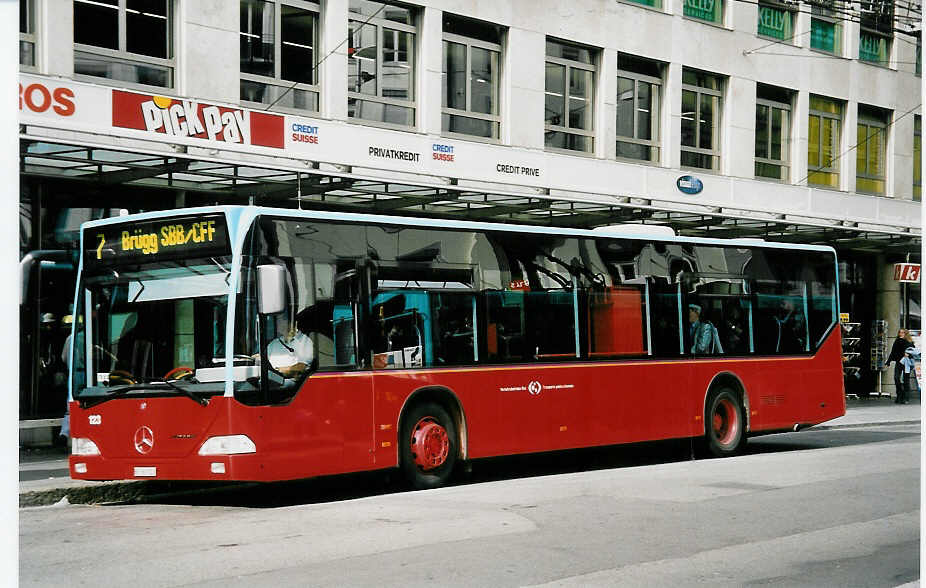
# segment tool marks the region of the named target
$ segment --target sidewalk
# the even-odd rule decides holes
[[[65,448],[41,447],[39,448],[21,448],[19,469],[20,493],[41,492],[72,488],[87,488],[115,484],[121,482],[92,482],[70,479],[67,453]],[[919,397],[912,399],[910,403],[905,405],[897,405],[888,396],[863,398],[856,398],[851,396],[847,398],[847,415],[812,428],[816,430],[892,424],[917,424],[921,422],[921,405]]]
[[[908,404],[902,405],[895,404],[892,398],[885,396],[871,396],[867,398],[858,398],[851,396],[846,399],[846,415],[812,428],[821,429],[851,427],[878,424],[882,425],[891,424],[915,424],[921,422],[921,401],[919,397],[912,398]]]

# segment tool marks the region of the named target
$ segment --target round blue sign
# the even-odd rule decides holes
[[[692,195],[700,193],[703,189],[703,184],[700,179],[689,175],[678,177],[677,182],[677,187],[681,192]]]

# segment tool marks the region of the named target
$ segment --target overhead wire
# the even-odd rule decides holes
[[[348,34],[339,44],[317,61],[310,71],[314,73],[322,63],[335,53],[346,43],[350,40],[352,35]],[[272,102],[263,110],[267,111],[274,106],[284,97],[295,88],[300,82],[294,82]],[[383,4],[374,12],[353,31],[353,34],[360,30],[376,17],[376,16],[386,8],[387,4]]]

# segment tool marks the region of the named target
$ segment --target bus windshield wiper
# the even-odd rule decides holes
[[[129,384],[116,389],[102,397],[84,400],[83,403],[84,408],[89,408],[125,395],[130,392],[158,389],[157,384],[164,384],[203,406],[209,405],[209,399],[198,397],[190,391],[179,386],[172,382],[163,380],[153,380],[149,383],[137,384]]]
[[[83,408],[89,408],[124,395],[131,391],[142,390],[149,389],[143,385],[125,385],[101,397],[93,399],[88,399],[83,401]]]
[[[183,395],[193,400],[204,407],[209,405],[209,401],[207,398],[197,396],[189,390],[178,385],[172,381],[163,379],[154,379],[149,381],[152,383],[162,383],[179,392]]]

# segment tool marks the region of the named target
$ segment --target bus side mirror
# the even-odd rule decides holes
[[[285,309],[286,271],[284,267],[270,264],[258,266],[258,312],[263,315],[280,313]]]

